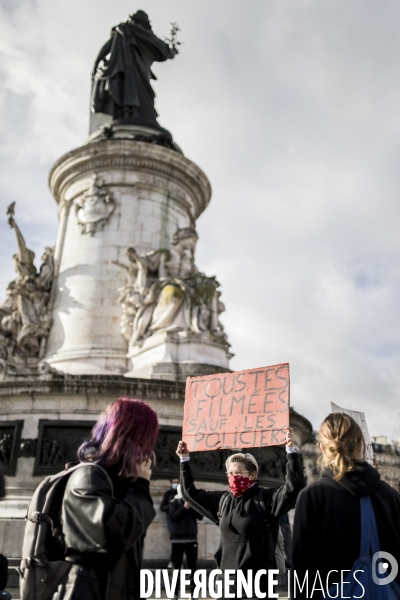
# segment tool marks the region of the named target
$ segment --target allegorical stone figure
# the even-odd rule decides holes
[[[155,94],[149,81],[157,77],[151,72],[151,66],[154,61],[161,62],[174,58],[177,53],[175,35],[178,28],[173,25],[170,45],[160,39],[153,33],[148,16],[144,11],[138,10],[135,14],[131,15],[127,21],[112,28],[110,38],[101,49],[94,64],[91,110],[95,113],[99,112],[110,115],[115,119],[127,119],[131,122],[141,125],[160,128],[157,122],[157,113],[154,106]]]
[[[13,256],[17,278],[9,284],[6,294],[6,300],[0,307],[0,359],[13,363],[16,357],[38,357],[42,342],[48,335],[51,323],[51,316],[48,310],[48,304],[54,271],[54,249],[47,246],[41,258],[42,263],[38,274],[34,263],[35,253],[27,247],[23,236],[14,218],[15,202],[7,208],[8,221],[11,228],[15,231],[19,251]]]
[[[209,334],[221,344],[227,344],[226,336],[218,317],[225,308],[220,299],[219,284],[214,277],[208,277],[198,271],[194,261],[194,252],[198,237],[196,230],[191,227],[177,229],[169,249],[162,249],[140,254],[132,247],[127,249],[126,254],[130,262],[129,266],[118,263],[114,263],[125,270],[128,283],[119,290],[119,301],[123,310],[121,321],[121,331],[132,347],[142,343],[143,339],[161,330],[176,331],[190,331],[196,334]]]

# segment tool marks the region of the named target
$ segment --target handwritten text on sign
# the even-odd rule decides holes
[[[282,429],[289,426],[289,409],[290,393],[289,364],[284,364],[230,373],[225,373],[187,379],[182,438],[187,444],[189,451],[202,451],[229,448],[248,448],[284,444],[285,433]]]

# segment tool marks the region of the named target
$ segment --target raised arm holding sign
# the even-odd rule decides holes
[[[289,367],[287,363],[275,366],[187,379],[183,432],[183,440],[178,443],[177,453],[181,461],[181,486],[183,498],[196,510],[218,525],[221,537],[221,545],[214,557],[219,568],[253,573],[254,578],[260,569],[273,569],[279,567],[275,554],[280,518],[292,508],[300,491],[305,485],[303,470],[295,448],[293,431],[289,426]],[[224,448],[236,449],[236,453],[228,457],[225,465],[229,491],[209,491],[197,488],[190,464],[190,451],[217,450]],[[258,482],[258,463],[246,448],[283,444],[286,443],[287,461],[285,484],[275,488],[263,489]],[[259,588],[264,593],[268,592],[267,576],[263,575],[259,580]]]

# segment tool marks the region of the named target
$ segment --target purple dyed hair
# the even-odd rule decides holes
[[[100,416],[91,433],[91,439],[83,443],[78,450],[78,457],[81,462],[94,462],[106,468],[115,465],[120,465],[119,475],[126,477],[130,476],[137,477],[136,464],[154,457],[154,450],[159,428],[157,416],[153,409],[143,401],[124,396],[109,404]]]

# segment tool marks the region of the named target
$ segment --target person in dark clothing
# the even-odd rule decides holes
[[[341,571],[345,571],[344,580],[360,554],[361,522],[360,497],[370,496],[375,515],[380,543],[380,550],[388,552],[400,563],[400,494],[383,481],[375,468],[363,460],[364,456],[364,440],[360,427],[350,416],[340,413],[333,413],[328,416],[321,425],[319,440],[322,452],[321,462],[324,467],[321,478],[311,484],[300,493],[297,503],[294,522],[292,560],[298,581],[303,583],[307,570],[309,584],[308,595],[305,587],[301,593],[297,585],[296,598],[311,598],[312,586],[318,572],[325,589],[340,583]],[[400,582],[400,571],[395,581]]]
[[[166,513],[167,523],[168,530],[171,538],[173,528],[173,524],[169,516],[170,503],[174,498],[176,496],[177,490],[179,483],[179,477],[170,479],[171,487],[164,494],[160,506],[160,510],[165,513]],[[168,568],[173,568],[172,557],[172,548],[171,550],[171,556],[170,561],[168,564]]]
[[[276,568],[275,555],[275,547],[278,534],[279,519],[292,508],[301,489],[306,485],[303,472],[294,443],[293,431],[289,428],[286,437],[287,458],[286,483],[280,487],[267,489],[260,488],[257,478],[258,466],[252,454],[234,454],[227,459],[226,466],[230,490],[227,500],[221,502],[221,498],[227,494],[223,491],[207,491],[196,488],[190,465],[187,447],[184,442],[179,442],[177,453],[181,460],[181,478],[182,496],[193,508],[219,525],[221,538],[220,546],[214,557],[218,567],[223,570],[227,569],[242,570],[247,574],[247,570],[252,570],[254,577],[259,569]],[[268,517],[269,526],[267,530],[263,516],[257,509],[253,497],[262,489],[262,498]],[[260,581],[260,591],[267,592],[267,577],[263,576]]]
[[[285,564],[286,568],[291,568],[292,560],[291,556],[292,554],[292,534],[288,514],[284,514],[279,521],[279,525],[281,529],[284,541],[284,548],[286,557]]]
[[[170,506],[170,502],[174,499],[177,493],[177,489],[179,484],[179,477],[170,479],[171,486],[164,494],[161,501],[160,506],[161,511],[166,513],[167,517],[169,514]],[[172,526],[171,524],[170,532],[172,532]]]
[[[61,507],[61,521],[65,544],[65,560],[71,562],[71,568],[60,584],[52,600],[63,600],[70,597],[76,600],[140,600],[140,572],[142,556],[143,539],[155,513],[149,491],[149,484],[151,473],[151,460],[158,432],[157,415],[146,403],[123,396],[115,401],[105,409],[92,431],[91,438],[80,447],[78,454],[81,463],[93,463],[103,468],[87,464],[74,471],[68,479]]]
[[[197,535],[197,520],[203,520],[203,515],[196,511],[186,502],[182,498],[180,485],[178,485],[176,497],[170,503],[169,513],[173,528],[171,536],[172,544],[172,561],[174,569],[180,569],[182,565],[184,553],[186,556],[187,566],[193,574],[196,569],[198,552]]]
[[[5,588],[7,584],[8,578],[8,559],[2,554],[0,554],[0,600],[1,600],[1,593]]]
[[[176,496],[177,490],[179,483],[179,477],[170,480],[171,486],[164,494],[160,506],[160,510],[166,514],[167,518],[167,524],[170,535],[172,534],[173,524],[169,517],[170,503]]]

